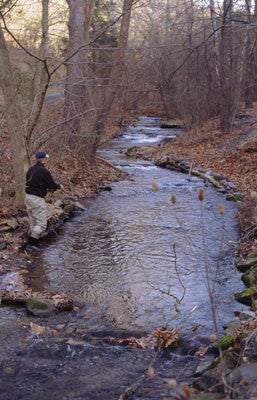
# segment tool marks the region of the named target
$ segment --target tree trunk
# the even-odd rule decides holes
[[[91,163],[95,161],[95,157],[100,138],[100,135],[104,133],[105,123],[106,125],[107,120],[110,115],[115,99],[122,96],[124,88],[123,87],[123,79],[125,75],[125,50],[127,46],[128,40],[129,30],[131,15],[131,11],[133,0],[124,0],[123,6],[121,23],[118,42],[118,47],[115,53],[114,58],[113,64],[110,75],[107,88],[103,100],[102,106],[98,109],[93,130],[94,138],[93,144],[91,150],[90,159]]]
[[[224,134],[230,133],[231,131],[235,115],[235,102],[233,90],[233,84],[236,84],[233,81],[233,45],[232,22],[231,23],[233,3],[232,0],[224,0],[223,7],[223,24],[221,32],[220,53],[220,122],[221,132]]]
[[[73,146],[77,143],[78,138],[81,132],[81,118],[79,115],[83,114],[85,103],[85,93],[84,89],[85,81],[85,51],[78,50],[81,46],[85,44],[85,0],[67,0],[69,8],[69,22],[68,26],[69,30],[69,36],[68,57],[73,56],[66,62],[66,75],[65,98],[65,105],[64,118],[70,120],[68,124],[66,124],[66,134],[68,134],[68,143]]]
[[[33,87],[33,101],[31,105],[31,111],[26,123],[27,127],[27,136],[28,146],[29,146],[33,132],[41,112],[44,102],[45,96],[50,80],[50,78],[47,66],[47,59],[49,51],[49,36],[48,32],[49,24],[49,0],[42,0],[42,33],[40,49],[39,54],[39,58],[45,61],[37,61],[36,69],[34,78]]]
[[[25,138],[25,130],[23,122],[22,114],[17,92],[17,89],[7,46],[1,26],[0,27],[0,60],[1,76],[0,76],[3,93],[6,112],[6,117],[11,148],[12,158],[12,166],[14,175],[15,187],[15,196],[14,205],[19,206],[24,206],[25,175],[30,165],[28,153]]]
[[[89,43],[89,33],[92,22],[94,12],[95,4],[95,0],[87,0],[85,4],[85,13],[84,28],[85,44]]]
[[[253,96],[254,76],[253,72],[254,58],[254,51],[253,46],[255,38],[254,39],[253,33],[250,28],[251,20],[251,0],[246,0],[245,3],[246,14],[247,30],[247,36],[245,50],[245,58],[244,81],[244,93],[245,107],[250,109],[253,105]]]
[[[210,8],[211,24],[212,22],[213,35],[212,39],[213,45],[213,49],[215,64],[215,71],[217,80],[219,79],[219,75],[218,56],[218,46],[217,48],[218,41],[217,24],[217,20],[215,10],[215,0],[210,0],[209,4]]]

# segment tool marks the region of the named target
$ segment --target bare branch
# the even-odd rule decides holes
[[[13,34],[8,28],[3,14],[1,12],[0,14],[0,18],[1,16],[4,26],[4,27],[7,33],[9,34],[19,47],[23,49],[27,54],[36,59],[39,61],[44,62],[44,60],[39,58],[39,57],[32,53],[21,44],[21,43]]]
[[[84,50],[92,44],[96,42],[101,36],[113,26],[126,14],[130,12],[133,6],[141,1],[142,0],[135,0],[135,1],[129,9],[119,15],[113,22],[108,25],[93,39],[87,43],[86,43],[82,45],[74,52],[64,60],[55,68],[53,70],[51,73],[52,76],[61,66],[66,64],[69,60],[75,56],[79,51]]]
[[[84,112],[74,115],[71,117],[56,124],[43,131],[38,135],[41,136],[42,136],[48,132],[60,126],[64,125],[68,122],[74,119],[82,116],[88,113],[99,110],[97,109],[99,108],[93,108],[89,109]],[[49,137],[48,135],[47,137],[38,142],[39,146],[39,147],[45,144],[47,141]],[[84,137],[84,135],[80,135],[83,137]]]

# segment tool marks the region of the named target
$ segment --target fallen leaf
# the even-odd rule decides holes
[[[211,334],[213,335],[210,335],[210,341],[213,343],[217,341],[217,336],[215,334]]]
[[[32,322],[31,321],[30,325],[32,332],[36,334],[37,335],[43,335],[52,334],[54,335],[59,333],[56,330],[43,326],[38,325]]]
[[[203,326],[199,325],[201,324],[199,324],[195,325],[192,329],[191,332],[194,332]]]
[[[194,356],[197,356],[206,354],[206,352],[208,348],[208,346],[206,347],[200,346],[196,352],[195,351]]]
[[[155,376],[155,372],[153,367],[151,366],[149,366],[147,370],[147,375],[151,378],[153,378]]]
[[[85,344],[85,342],[73,339],[69,339],[67,342],[67,344],[73,345],[76,346],[84,346]]]

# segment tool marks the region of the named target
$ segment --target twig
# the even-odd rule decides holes
[[[163,339],[159,338],[157,349],[154,354],[152,359],[148,366],[144,371],[140,377],[136,379],[136,381],[125,389],[125,391],[120,395],[119,400],[124,400],[134,391],[136,386],[140,383],[142,382],[150,368],[153,368],[153,365],[157,357],[161,351],[163,342]],[[174,332],[178,326],[179,326],[187,320],[192,313],[196,310],[197,306],[195,306],[187,315],[182,321],[173,328],[172,332]]]
[[[173,331],[174,331],[185,322],[186,322],[186,321],[198,307],[196,306],[194,306],[190,312],[183,318],[183,320],[178,323],[173,329]]]
[[[176,302],[176,304],[178,304],[182,301],[179,298],[170,292],[170,288],[167,290],[161,289],[161,288],[154,285],[150,282],[147,275],[144,267],[138,257],[137,258],[137,259],[143,272],[146,279],[146,281],[150,287],[157,291],[158,291],[163,294],[174,298]]]

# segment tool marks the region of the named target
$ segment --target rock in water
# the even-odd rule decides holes
[[[28,298],[26,301],[26,305],[27,311],[35,316],[42,317],[46,317],[52,314],[53,310],[53,307],[49,301],[41,297],[36,296],[34,297]]]

